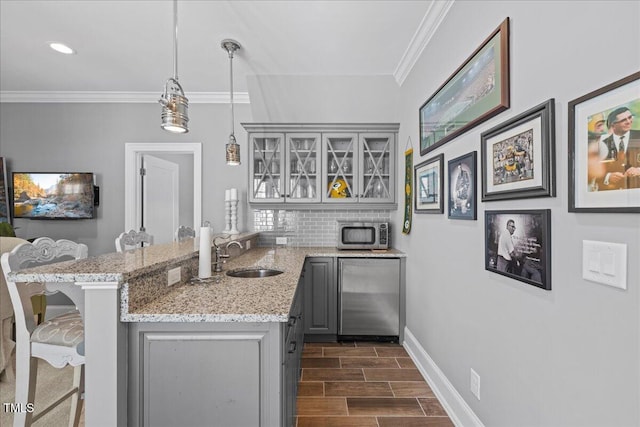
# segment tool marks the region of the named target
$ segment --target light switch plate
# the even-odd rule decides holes
[[[623,244],[584,240],[583,243],[583,258],[582,277],[586,280],[626,290],[627,288],[627,245]]]

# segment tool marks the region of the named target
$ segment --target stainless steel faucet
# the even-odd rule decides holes
[[[238,246],[240,249],[244,249],[243,248],[242,244],[238,241],[235,240],[233,241],[228,242],[225,248],[228,254],[228,250],[230,246],[234,244]]]
[[[237,245],[241,249],[243,248],[242,244],[237,241],[231,241],[226,244],[225,249],[226,253],[222,254],[222,248],[216,243],[216,239],[221,238],[228,238],[228,236],[218,236],[213,239],[213,243],[215,250],[214,272],[218,273],[223,271],[221,266],[226,262],[225,259],[231,257],[228,253],[228,248],[233,244]]]

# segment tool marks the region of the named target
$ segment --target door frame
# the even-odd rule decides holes
[[[180,142],[178,143],[125,143],[125,231],[133,229],[137,229],[139,222],[136,217],[136,213],[137,201],[140,196],[138,183],[137,160],[140,154],[155,152],[171,153],[178,154],[193,154],[193,198],[194,202],[193,211],[193,224],[197,234],[201,225],[202,209],[201,191],[202,185],[202,148],[201,143],[188,143]]]

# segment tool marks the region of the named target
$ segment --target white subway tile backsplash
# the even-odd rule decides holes
[[[253,212],[253,231],[260,232],[259,246],[275,246],[275,237],[287,236],[289,246],[314,246],[331,247],[336,246],[337,220],[372,220],[389,221],[391,211],[387,210],[374,211],[364,210],[285,210],[257,209]]]

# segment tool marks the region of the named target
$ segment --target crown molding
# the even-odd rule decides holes
[[[107,91],[0,91],[0,103],[156,103],[160,96],[160,92],[129,92]],[[430,5],[393,73],[396,82],[401,86],[409,74],[453,4],[455,0],[432,0]],[[213,104],[230,104],[230,97],[228,92],[188,92],[187,96],[190,104],[208,103]],[[234,92],[234,104],[250,104],[249,92]]]
[[[0,103],[157,103],[160,96],[160,92],[122,92],[100,91],[0,91]],[[230,94],[227,92],[192,92],[186,94],[190,104],[226,104],[230,103]],[[248,92],[234,92],[234,104],[249,104],[250,100]]]
[[[431,4],[403,55],[393,74],[397,84],[401,86],[411,71],[425,48],[428,44],[451,7],[455,0],[448,0],[444,1],[436,0],[432,0]]]

